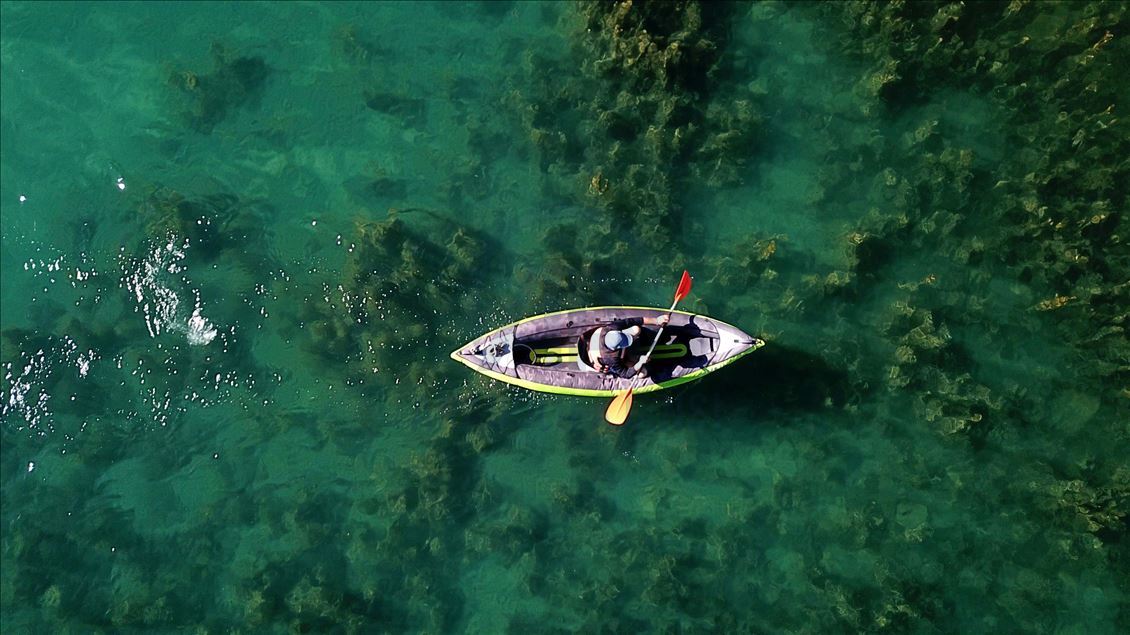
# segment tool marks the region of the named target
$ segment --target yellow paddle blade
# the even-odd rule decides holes
[[[632,403],[632,389],[629,390],[616,396],[606,411],[606,421],[612,425],[623,425],[630,411]]]

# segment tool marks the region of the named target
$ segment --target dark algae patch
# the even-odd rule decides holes
[[[121,5],[0,4],[0,478],[0,630],[7,632],[504,633],[582,632],[853,633],[1113,633],[1130,631],[1130,385],[1127,78],[1126,2],[935,2],[736,3],[635,2],[158,5],[142,13]],[[725,320],[770,342],[764,349],[702,380],[636,400],[628,425],[614,429],[600,419],[608,401],[535,395],[468,372],[447,354],[481,334],[532,314],[592,305],[665,306],[684,267],[696,280],[681,308]]]
[[[210,71],[199,73],[192,70],[179,70],[174,72],[169,82],[185,93],[188,105],[183,114],[192,129],[207,134],[232,111],[251,103],[259,94],[269,74],[269,69],[263,59],[257,56],[234,56],[221,45],[215,43],[212,48],[213,67]]]

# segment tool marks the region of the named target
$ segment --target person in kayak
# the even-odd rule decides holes
[[[648,369],[642,368],[637,372],[633,365],[642,351],[633,351],[633,345],[639,341],[643,325],[665,326],[669,321],[669,315],[662,315],[657,318],[628,318],[613,321],[586,334],[588,344],[587,351],[589,360],[598,372],[623,378],[646,377]],[[632,358],[632,364],[627,363],[628,358]]]

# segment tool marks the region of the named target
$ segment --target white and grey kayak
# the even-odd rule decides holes
[[[705,316],[676,310],[671,313],[671,319],[647,364],[648,372],[645,378],[624,379],[596,372],[587,356],[587,339],[596,329],[618,320],[633,318],[654,318],[668,313],[668,309],[616,306],[574,309],[530,317],[488,332],[451,353],[452,358],[489,377],[533,390],[561,394],[601,397],[609,397],[631,388],[637,393],[652,392],[698,379],[733,362],[765,345],[764,341],[724,322]],[[640,339],[645,351],[657,334],[657,327],[645,326]]]

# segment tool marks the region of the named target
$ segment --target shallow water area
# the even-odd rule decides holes
[[[2,632],[178,631],[225,632],[1124,632],[1130,628],[1128,351],[1124,336],[1130,266],[1125,216],[1130,150],[1123,110],[1126,6],[1116,3],[699,4],[445,3],[4,3],[0,8],[0,624]],[[768,347],[702,380],[636,399],[625,427],[604,424],[606,401],[531,393],[475,375],[447,354],[486,331],[540,312],[599,305],[666,306],[683,267],[696,279],[680,308],[720,318],[769,341]]]

